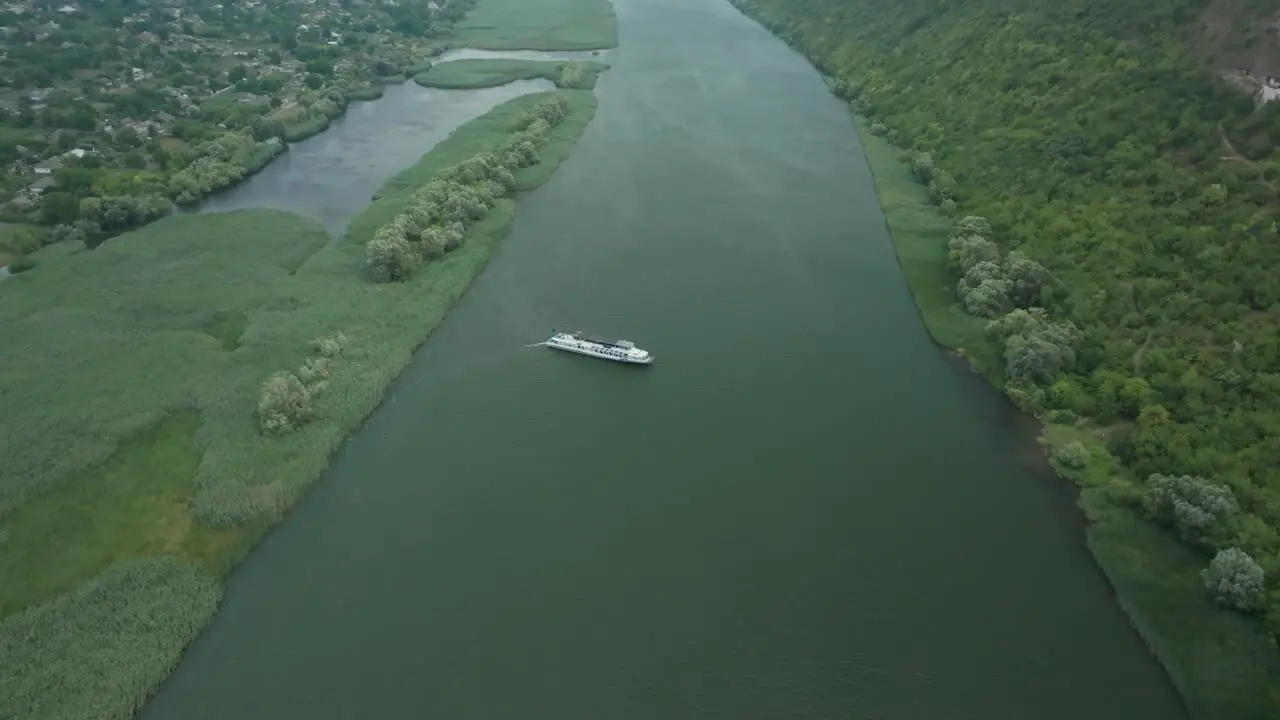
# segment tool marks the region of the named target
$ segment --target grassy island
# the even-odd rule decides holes
[[[445,62],[433,65],[426,71],[415,74],[414,81],[423,86],[448,89],[474,89],[498,86],[521,80],[546,79],[565,89],[591,89],[600,73],[609,67],[603,63],[567,61],[562,62],[509,59],[470,59]]]

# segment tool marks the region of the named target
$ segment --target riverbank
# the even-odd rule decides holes
[[[1075,483],[1080,491],[1078,504],[1087,518],[1086,542],[1134,626],[1171,677],[1193,718],[1271,718],[1280,702],[1280,656],[1266,631],[1255,621],[1215,606],[1206,595],[1200,573],[1209,557],[1183,545],[1138,515],[1134,508],[1140,487],[1108,449],[1106,429],[1043,422],[1042,443],[1052,448],[1077,440],[1088,450],[1089,464],[1077,473],[1053,463],[1060,476]],[[964,312],[953,290],[957,278],[947,269],[947,243],[953,220],[942,213],[908,165],[905,151],[872,131],[869,120],[850,112],[875,180],[877,194],[906,280],[929,333],[940,346],[963,357],[998,390],[1003,390],[1001,348],[984,332],[987,321]],[[798,49],[821,69],[824,60]]]
[[[1090,451],[1091,464],[1078,473],[1054,464],[1061,478],[1075,483],[1080,491],[1078,504],[1087,518],[1086,542],[1135,627],[1172,678],[1194,718],[1269,718],[1270,678],[1276,670],[1276,650],[1264,633],[1244,618],[1216,607],[1206,597],[1199,571],[1205,560],[1139,517],[1131,508],[1114,502],[1112,493],[1120,483],[1132,494],[1132,483],[1107,450],[1104,433],[1042,422],[1042,442],[1050,448],[1081,440]],[[853,114],[900,263],[927,330],[940,346],[963,356],[998,389],[999,348],[984,334],[985,321],[963,312],[951,290],[954,280],[947,268],[947,241],[952,221],[939,212],[902,157],[903,151],[871,132],[868,120]]]
[[[592,89],[600,73],[607,69],[608,65],[598,62],[555,62],[512,59],[467,59],[436,63],[425,71],[415,74],[413,78],[416,83],[424,87],[447,89],[478,89],[499,86],[522,80],[546,79],[562,89]]]
[[[172,216],[87,253],[13,277],[0,321],[16,339],[5,397],[8,458],[0,506],[7,509],[0,554],[0,657],[11,671],[0,683],[0,716],[128,717],[175,665],[183,649],[213,615],[223,578],[326,467],[330,455],[379,403],[384,390],[484,266],[514,219],[515,203],[506,198],[468,230],[463,245],[402,283],[375,286],[364,271],[365,241],[403,208],[411,192],[448,166],[505,142],[515,119],[554,93],[516,97],[463,127],[391,180],[341,242],[333,243],[318,223],[289,213],[262,211]],[[263,437],[254,418],[264,377],[304,362],[312,341],[340,333],[348,339],[322,392],[314,398],[312,422],[285,438]],[[570,109],[539,154],[539,163],[517,172],[517,190],[528,190],[550,179],[594,114],[596,101],[589,91],[562,91]],[[40,316],[37,307],[58,307],[60,320]]]

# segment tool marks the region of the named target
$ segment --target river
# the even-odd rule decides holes
[[[231,578],[222,611],[142,715],[146,718],[379,718],[470,719],[845,718],[888,720],[1170,720],[1185,716],[1169,682],[1128,624],[1087,551],[1067,489],[1026,462],[1027,438],[996,393],[930,343],[903,282],[858,142],[842,107],[805,60],[721,0],[617,0],[621,40],[597,89],[601,109],[570,159],[546,186],[520,199],[519,220],[495,258],[313,490]],[[656,354],[651,368],[628,367],[526,346],[554,328],[622,335]]]

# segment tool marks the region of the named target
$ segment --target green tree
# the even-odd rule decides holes
[[[42,197],[40,205],[41,217],[41,223],[50,226],[74,223],[79,217],[79,198],[75,195],[63,192],[49,192]]]

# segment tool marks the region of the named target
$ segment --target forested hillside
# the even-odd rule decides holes
[[[1107,471],[1095,484],[1104,505],[1152,523],[1132,531],[1132,542],[1155,526],[1182,544],[1205,574],[1191,587],[1170,584],[1170,593],[1200,593],[1275,635],[1280,626],[1280,102],[1265,104],[1223,77],[1226,68],[1255,66],[1269,73],[1280,49],[1274,28],[1278,0],[1001,0],[735,0],[736,4],[806,54],[830,77],[833,87],[905,154],[943,212],[966,219],[951,240],[953,298],[974,315],[997,320],[964,349],[1018,404],[1078,440],[1056,450],[1058,467]],[[1195,714],[1210,717],[1277,717],[1275,674],[1249,685],[1256,698],[1187,698]],[[1234,671],[1187,670],[1198,660],[1210,665],[1238,649],[1220,635],[1211,649],[1188,631],[1171,641],[1183,654],[1175,679],[1222,683]],[[1013,257],[1047,269],[1029,297],[1020,297]],[[1145,607],[1176,606],[1185,598],[1145,598]],[[1162,643],[1150,627],[1142,628],[1158,651]],[[992,238],[999,247],[983,250],[978,236]],[[1061,332],[1036,335],[1036,324]],[[991,295],[968,297],[981,284]]]

